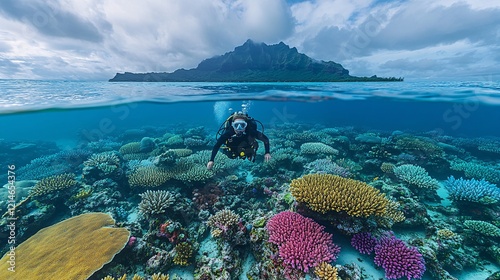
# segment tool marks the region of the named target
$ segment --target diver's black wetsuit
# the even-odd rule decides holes
[[[265,147],[265,153],[270,153],[270,146],[268,137],[261,132],[256,130],[249,130],[248,132],[241,135],[237,135],[232,129],[228,129],[225,133],[221,135],[217,142],[214,146],[211,156],[210,161],[214,161],[216,155],[218,151],[223,144],[226,146],[224,152],[227,156],[231,158],[235,158],[239,157],[243,159],[247,159],[255,162],[255,154],[258,147],[257,139],[263,142]]]

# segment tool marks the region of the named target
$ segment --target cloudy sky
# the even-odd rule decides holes
[[[0,78],[59,79],[78,79],[107,80],[117,72],[169,72],[179,68],[194,68],[201,60],[230,51],[248,39],[271,44],[282,41],[315,59],[339,62],[355,76],[402,76],[408,80],[429,79],[491,80],[500,78],[500,1],[496,0],[309,0],[142,0],[0,0]]]

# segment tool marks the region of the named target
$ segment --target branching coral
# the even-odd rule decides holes
[[[417,249],[413,247],[409,247],[401,240],[393,236],[385,236],[380,239],[375,247],[375,256],[374,260],[375,264],[384,268],[386,274],[385,275],[387,279],[397,279],[402,277],[406,277],[409,279],[421,279],[426,269],[423,257]]]
[[[314,155],[321,154],[327,154],[336,155],[340,152],[332,147],[320,142],[307,142],[309,143],[305,143],[300,146],[300,150],[301,154],[310,154]]]
[[[277,245],[279,249],[279,256],[288,267],[306,272],[311,268],[318,266],[321,262],[335,261],[340,251],[340,247],[333,243],[331,234],[324,231],[324,227],[320,225],[311,219],[294,212],[284,211],[273,216],[268,222],[266,226],[269,233],[269,242]]]
[[[476,220],[466,220],[465,222],[464,220],[464,225],[468,228],[483,235],[488,236],[496,237],[500,237],[500,229],[494,225],[490,223],[484,221]]]
[[[78,185],[78,182],[74,178],[76,174],[70,173],[66,173],[64,174],[56,175],[45,178],[37,182],[31,191],[31,195],[35,197],[45,195],[49,193],[66,189],[73,187]]]
[[[321,280],[337,280],[338,278],[338,272],[336,267],[334,267],[328,263],[324,262],[321,263],[321,264],[317,266],[314,270],[315,275]]]
[[[227,234],[231,231],[235,229],[237,225],[240,220],[240,216],[232,211],[227,209],[219,211],[213,215],[209,217],[207,225],[211,227],[211,232],[212,236],[217,237],[222,235],[223,236]]]
[[[84,162],[83,175],[84,178],[92,178],[91,180],[106,178],[113,176],[119,176],[122,174],[121,165],[121,160],[119,156],[116,152],[102,152],[104,153],[93,154],[89,159]]]
[[[174,195],[170,192],[161,190],[157,191],[151,191],[149,190],[140,195],[142,199],[139,205],[139,211],[147,215],[155,215],[165,213],[168,208],[174,203],[175,199]]]
[[[329,211],[336,211],[338,212],[345,211],[348,215],[358,217],[367,217],[373,215],[378,216],[382,216],[386,213],[386,209],[389,201],[380,191],[363,182],[334,175],[326,174],[310,174],[298,179],[292,180],[290,187],[291,192],[298,202],[304,203],[312,210],[323,214]]]
[[[186,266],[188,265],[188,261],[191,257],[193,253],[193,249],[192,245],[186,242],[178,243],[175,247],[175,255],[173,259],[173,263],[177,265]]]
[[[500,188],[499,188],[483,179],[481,180],[472,179],[470,180],[466,180],[462,178],[456,180],[452,175],[445,182],[444,186],[448,191],[452,199],[456,201],[462,201],[477,202],[483,204],[492,204],[500,201]]]
[[[405,165],[398,166],[393,169],[393,173],[401,180],[409,184],[420,188],[431,189],[437,189],[439,186],[439,182],[436,180],[430,177],[425,169],[419,166],[414,165],[410,164],[403,164]]]
[[[133,172],[129,176],[128,180],[131,187],[158,187],[162,185],[172,178],[174,174],[168,170],[151,165],[147,166],[143,166],[139,167]]]

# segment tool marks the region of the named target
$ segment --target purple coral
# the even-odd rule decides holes
[[[363,254],[371,254],[373,251],[377,243],[377,239],[367,232],[364,232],[360,233],[354,234],[351,240],[351,245],[358,251]]]
[[[423,257],[415,247],[408,247],[402,240],[398,239],[394,236],[383,236],[378,242],[374,249],[375,251],[375,256],[374,260],[375,264],[384,268],[387,279],[397,279],[402,277],[406,277],[409,279],[421,279],[425,271],[425,263]]]
[[[269,242],[278,245],[279,251],[279,256],[288,267],[308,272],[310,267],[315,267],[323,262],[330,262],[336,260],[341,248],[333,243],[331,234],[324,231],[324,226],[320,225],[313,220],[294,212],[286,211],[274,215],[268,222],[266,227],[269,233]]]

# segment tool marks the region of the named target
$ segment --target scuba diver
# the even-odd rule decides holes
[[[207,169],[211,169],[213,167],[216,154],[223,144],[223,153],[232,159],[238,158],[247,159],[253,162],[255,161],[256,152],[258,148],[257,140],[263,141],[265,148],[264,160],[267,161],[271,160],[269,138],[261,132],[257,130],[257,121],[261,124],[263,132],[263,126],[261,122],[254,119],[242,112],[235,112],[222,124],[217,133],[217,141],[213,148],[210,160],[207,164]]]

